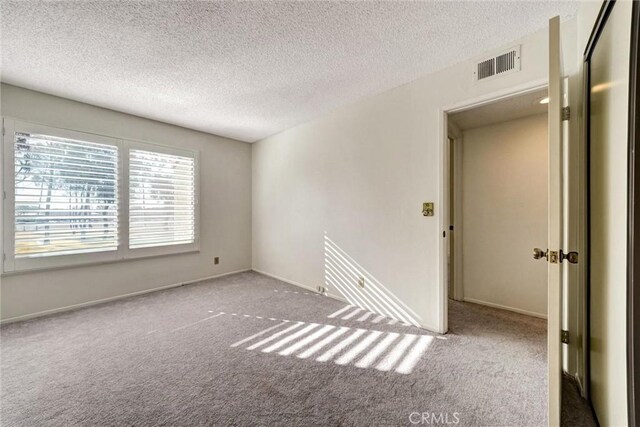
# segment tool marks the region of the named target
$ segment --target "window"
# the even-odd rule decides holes
[[[4,171],[5,195],[3,208],[4,220],[4,256],[3,271],[8,272],[65,266],[194,251],[198,251],[198,158],[196,152],[31,124],[4,118]]]
[[[135,149],[129,151],[129,248],[138,248],[195,243],[195,191],[194,158]]]
[[[15,232],[14,258],[49,256],[117,250],[118,238],[118,150],[115,146],[57,137],[43,134],[16,132],[14,140],[15,196],[14,226]]]

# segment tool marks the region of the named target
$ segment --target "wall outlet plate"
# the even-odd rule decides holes
[[[358,281],[358,286],[362,288],[366,287],[365,286],[365,279],[364,277],[360,277]]]

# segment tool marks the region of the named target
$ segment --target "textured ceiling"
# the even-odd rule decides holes
[[[449,115],[449,120],[461,130],[467,130],[479,127],[486,126],[533,115],[546,113],[548,110],[548,104],[540,104],[540,100],[547,97],[547,89],[543,89],[518,96],[512,97],[485,105]]]
[[[316,117],[338,106],[394,87],[544,28],[549,17],[558,14],[565,18],[575,15],[578,3],[549,1],[401,2],[317,2],[95,1],[11,1],[1,0],[1,79],[5,82],[117,110],[245,141],[255,141]]]

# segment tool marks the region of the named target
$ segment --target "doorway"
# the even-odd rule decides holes
[[[536,262],[530,255],[532,248],[547,244],[548,197],[548,149],[547,88],[539,89],[465,110],[448,114],[449,200],[448,279],[449,299],[457,301],[482,305],[540,318],[547,318],[547,270],[545,262]]]

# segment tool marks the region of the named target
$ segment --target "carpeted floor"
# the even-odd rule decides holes
[[[578,386],[577,381],[565,374],[562,380],[562,400],[561,423],[562,427],[598,427],[599,425],[596,419],[593,411],[589,403],[581,395]]]
[[[546,421],[545,321],[476,305],[452,302],[450,306],[450,334],[440,336],[378,316],[255,273],[249,272],[21,323],[1,327],[1,421],[2,426],[87,425],[155,426],[160,425],[363,426],[451,424],[481,426],[543,426]]]

